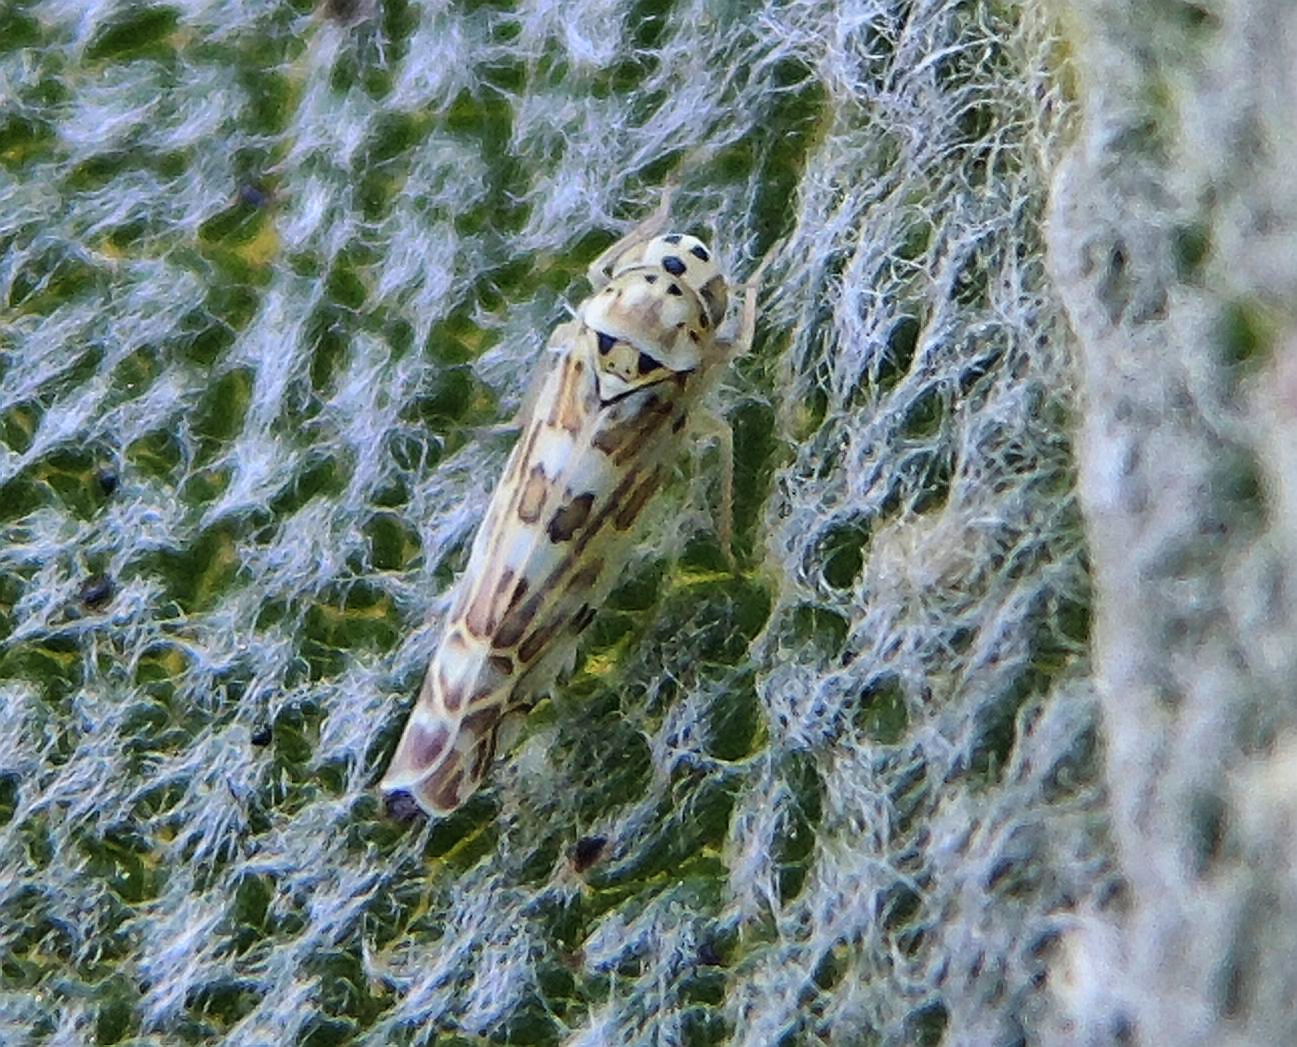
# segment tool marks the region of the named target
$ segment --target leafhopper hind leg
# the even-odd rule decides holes
[[[651,239],[663,231],[668,221],[671,198],[674,192],[674,186],[668,185],[663,191],[661,200],[654,212],[628,233],[603,251],[587,268],[587,281],[596,292],[606,286],[610,281],[613,267],[619,257],[631,248]]]

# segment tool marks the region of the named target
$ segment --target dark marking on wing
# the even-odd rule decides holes
[[[647,283],[651,285],[656,283],[658,279],[658,275],[656,274],[650,273],[645,275],[645,279]]]
[[[570,581],[568,589],[569,593],[586,591],[593,588],[603,570],[605,563],[602,558],[595,558],[574,575]]]
[[[612,335],[602,332],[596,332],[598,351],[600,355],[607,355],[613,348],[616,343],[616,339]]]
[[[466,690],[463,686],[453,685],[444,673],[439,673],[439,681],[441,693],[442,704],[446,711],[452,715],[457,715],[464,706],[466,697]]]
[[[547,533],[553,542],[565,542],[570,540],[578,529],[584,525],[589,516],[594,500],[594,493],[586,492],[572,499],[556,511],[548,524]]]
[[[690,252],[701,261],[706,262],[710,260],[710,256],[707,250],[700,244],[695,244],[690,247]]]
[[[641,352],[638,357],[637,368],[639,375],[642,376],[649,374],[661,367],[660,362],[648,354]]]
[[[598,430],[592,438],[592,447],[610,456],[616,464],[622,464],[638,451],[673,411],[673,405],[655,394],[650,394],[636,412],[629,417]]]
[[[581,377],[584,371],[584,363],[579,359],[573,358],[563,374],[561,384],[549,420],[551,425],[560,427],[570,434],[577,434],[581,428],[583,416],[582,405],[582,384]]]
[[[529,581],[524,577],[518,580],[515,586],[505,609],[506,613],[516,607],[529,590]]]
[[[488,701],[500,690],[504,682],[497,674],[488,671],[479,681],[478,685],[468,700],[468,707],[473,708],[479,706]]]
[[[683,292],[678,284],[672,283],[668,289],[668,293],[675,296],[682,296]]]
[[[516,572],[510,568],[504,568],[501,572],[498,581],[493,585],[486,584],[489,578],[483,578],[476,590],[465,618],[465,624],[470,633],[478,637],[485,638],[489,637],[496,627],[500,613],[499,605],[505,601],[514,583]],[[446,640],[448,644],[457,642],[464,646],[455,633]]]
[[[434,789],[429,795],[431,805],[440,810],[448,811],[453,810],[459,806],[459,790],[463,775],[463,767],[455,766],[452,772],[440,781],[433,780],[428,783]]]
[[[518,502],[517,511],[518,516],[523,522],[532,523],[538,522],[549,486],[549,481],[541,464],[537,463],[531,470],[524,485]]]
[[[548,646],[553,637],[566,626],[567,622],[566,618],[554,618],[536,630],[523,641],[519,648],[518,655],[521,662],[529,663]]]
[[[666,236],[663,238],[665,242],[674,245],[678,245],[682,239],[682,234],[675,233]]]
[[[498,704],[492,704],[483,708],[479,708],[464,718],[461,723],[461,730],[467,732],[471,735],[480,737],[485,735],[487,731],[493,729],[500,718],[502,713],[502,706]]]
[[[511,676],[514,671],[514,665],[513,661],[510,657],[503,655],[495,654],[488,657],[488,662],[496,672],[503,676]]]
[[[592,446],[603,453],[611,456],[618,450],[623,433],[624,425],[615,424],[598,430],[592,438]]]
[[[503,659],[508,666],[508,671],[501,671],[498,664],[500,660],[497,656],[491,656],[479,665],[475,680],[475,686],[468,700],[468,708],[481,708],[492,703],[492,698],[510,688],[509,677],[512,672],[512,664],[508,658]]]
[[[448,726],[444,723],[440,722],[430,726],[416,721],[411,726],[409,738],[409,750],[414,767],[425,768],[432,766],[444,753],[449,745],[450,735]]]
[[[683,430],[687,423],[687,412],[681,411],[674,420],[671,426],[672,432],[678,434]]]
[[[573,633],[579,634],[585,630],[592,622],[597,614],[597,609],[589,604],[583,604],[574,617],[571,624]]]
[[[470,771],[471,779],[480,780],[487,766],[494,756],[496,745],[497,729],[492,729],[488,738],[479,743],[473,753]]]
[[[508,464],[507,473],[510,480],[516,481],[520,476],[525,464],[530,458],[539,433],[539,427],[532,424],[524,434],[521,442],[516,446]]]
[[[628,530],[634,523],[650,498],[656,491],[660,482],[660,474],[656,469],[631,493],[625,504],[620,507],[615,516],[613,522],[615,528],[622,531]]]
[[[479,583],[473,591],[473,598],[464,619],[465,626],[472,635],[479,637],[488,637],[493,627],[492,608],[495,592],[493,587]]]
[[[515,604],[519,598],[518,589],[526,591],[527,583],[525,578],[516,578],[516,572],[511,568],[504,568],[501,572],[494,591],[493,608],[493,617],[498,617],[501,612],[500,608],[507,609]]]
[[[493,642],[496,647],[506,649],[514,647],[528,628],[543,602],[547,592],[547,585],[542,585],[534,595],[510,608],[493,637]]]
[[[662,263],[664,269],[672,275],[677,276],[683,275],[686,271],[687,267],[685,262],[677,256],[669,255],[663,258]]]
[[[631,493],[640,477],[639,472],[631,470],[612,492],[607,501],[580,532],[565,557],[527,599],[516,603],[509,608],[492,639],[493,646],[499,651],[505,651],[517,645],[531,626],[542,607],[555,593],[559,592],[564,580],[578,565],[584,552],[625,499],[637,497],[641,492]],[[603,560],[595,560],[584,567],[568,584],[592,585],[603,567]],[[588,580],[584,576],[586,571],[591,572]]]

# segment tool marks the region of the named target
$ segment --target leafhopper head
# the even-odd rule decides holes
[[[700,367],[713,342],[715,331],[724,317],[729,295],[725,283],[707,247],[695,237],[672,233],[632,246],[612,264],[609,284],[583,304],[578,316],[598,341],[599,365],[606,378],[629,389],[660,380],[667,372],[684,373]]]

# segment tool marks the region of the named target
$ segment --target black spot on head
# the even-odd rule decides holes
[[[687,266],[680,258],[674,255],[668,255],[663,258],[662,263],[664,269],[669,273],[676,276],[682,275],[686,270]]]
[[[678,245],[682,239],[682,235],[677,233],[678,234],[671,234],[664,237],[664,242],[674,245]]]
[[[603,332],[597,332],[597,336],[598,350],[601,355],[606,355],[611,352],[616,342],[615,337]]]
[[[639,355],[637,364],[638,372],[641,376],[649,374],[660,367],[659,361],[642,351]]]
[[[700,244],[696,244],[690,247],[690,252],[696,257],[705,263],[711,259],[707,249]]]
[[[647,283],[651,285],[656,283],[659,277],[655,274],[646,274],[645,278]]]
[[[676,296],[682,296],[683,293],[679,285],[672,283],[668,289],[669,293]]]

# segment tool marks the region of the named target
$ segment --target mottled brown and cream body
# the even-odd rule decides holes
[[[407,794],[426,813],[444,815],[456,809],[477,789],[492,758],[502,718],[535,702],[571,664],[577,635],[588,625],[617,579],[640,515],[678,456],[691,411],[734,353],[748,348],[754,318],[755,288],[749,287],[739,337],[731,342],[716,336],[729,300],[726,285],[706,247],[692,236],[654,236],[665,214],[661,213],[603,254],[588,270],[595,293],[549,338],[541,377],[516,444],[474,541],[467,569],[459,581],[448,624],[381,787],[393,799]]]

